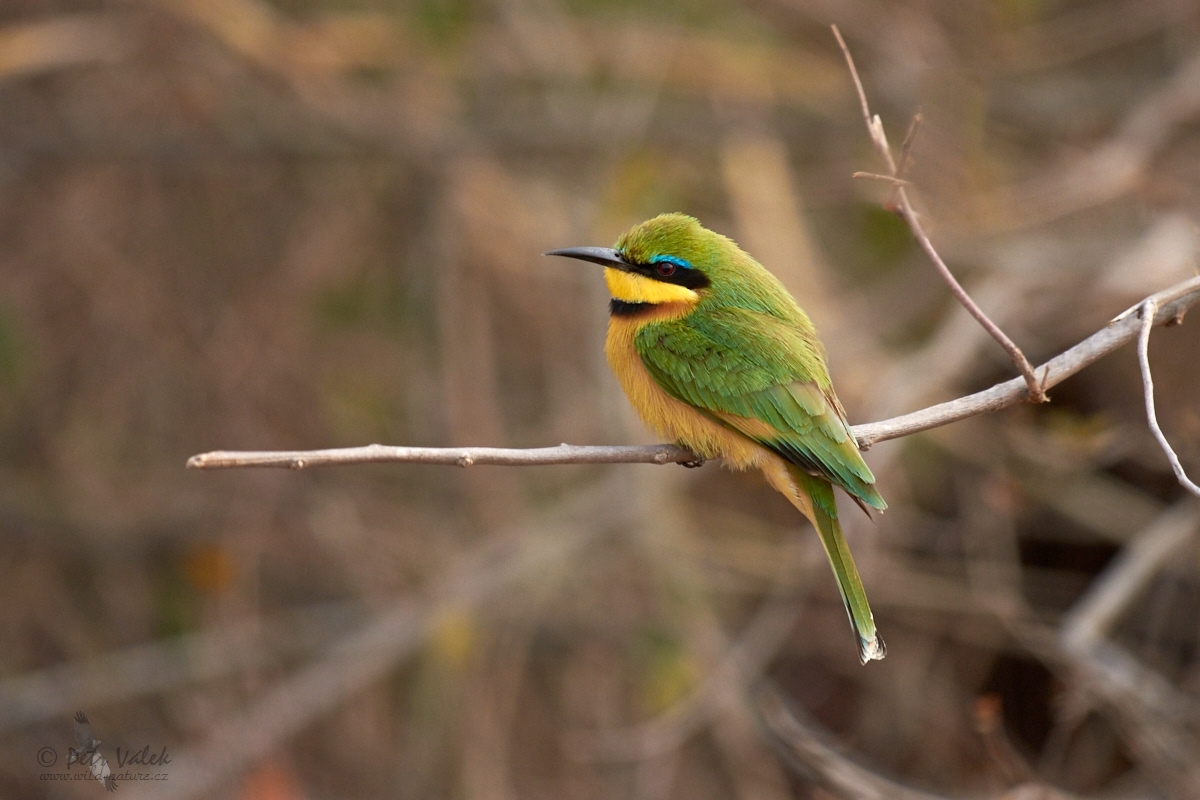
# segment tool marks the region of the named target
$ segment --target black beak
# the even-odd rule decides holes
[[[574,247],[545,252],[544,255],[569,257],[594,263],[609,267],[627,270],[632,266],[623,259],[617,251],[611,248],[593,247]]]

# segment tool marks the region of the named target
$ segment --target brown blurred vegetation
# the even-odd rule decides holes
[[[602,362],[605,295],[597,272],[537,255],[550,247],[609,243],[628,225],[661,211],[684,210],[733,237],[783,278],[820,325],[852,421],[882,419],[1010,377],[1006,356],[950,299],[900,221],[881,207],[888,188],[849,175],[878,168],[828,23],[842,28],[894,143],[918,108],[924,115],[911,176],[932,238],[975,297],[1035,360],[1066,348],[1145,295],[1195,272],[1200,193],[1200,7],[1187,0],[824,1],[420,0],[8,0],[0,17],[0,797],[89,797],[97,785],[41,782],[35,752],[70,745],[70,714],[85,708],[104,747],[170,746],[170,781],[120,786],[122,796],[280,798],[828,798],[770,748],[740,687],[765,674],[860,761],[897,780],[951,796],[995,796],[1034,782],[1101,797],[1200,797],[1200,553],[1197,516],[1147,431],[1133,349],[1114,354],[1052,392],[1053,401],[879,445],[867,455],[892,508],[874,525],[846,511],[853,546],[890,652],[884,662],[861,668],[819,546],[790,507],[752,476],[648,466],[534,468],[355,467],[303,473],[185,473],[186,456],[207,449],[292,449],[369,443],[507,446],[648,441]],[[1151,346],[1162,424],[1194,476],[1200,469],[1200,336],[1194,323],[1156,332]]]

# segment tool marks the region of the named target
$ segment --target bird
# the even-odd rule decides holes
[[[74,735],[79,748],[68,748],[68,767],[74,763],[87,763],[94,777],[104,785],[107,791],[111,792],[116,790],[116,781],[105,759],[98,751],[99,741],[93,738],[89,721],[85,713],[81,711],[74,715]]]
[[[738,471],[758,469],[815,527],[831,566],[857,640],[860,663],[883,659],[886,650],[839,522],[833,486],[841,487],[867,514],[887,507],[861,454],[843,408],[834,391],[823,346],[812,322],[778,279],[728,237],[705,228],[696,218],[679,213],[665,213],[640,223],[620,236],[614,247],[572,247],[544,253],[600,264],[611,296],[605,350],[607,361],[639,417],[660,435],[705,459],[721,458],[725,466]]]

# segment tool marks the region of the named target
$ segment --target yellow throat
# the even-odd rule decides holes
[[[683,302],[689,304],[697,303],[701,296],[695,291],[683,286],[659,281],[634,273],[607,266],[604,271],[605,280],[610,293],[617,300],[628,303],[641,303],[654,304]]]

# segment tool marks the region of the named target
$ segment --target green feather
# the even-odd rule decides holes
[[[816,528],[833,570],[853,629],[858,637],[860,661],[864,664],[871,660],[883,659],[886,649],[882,637],[878,635],[862,582],[837,519],[836,504],[831,483],[793,468],[792,477],[812,501]]]
[[[829,377],[817,345],[801,331],[771,315],[737,308],[705,308],[703,300],[696,310],[682,319],[645,325],[634,338],[635,348],[653,379],[671,395],[699,409],[761,420],[775,429],[775,437],[755,439],[789,461],[840,486],[858,500],[882,511],[887,505],[874,487],[874,479],[833,396]]]

